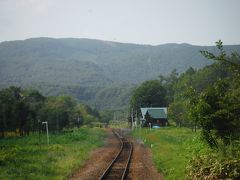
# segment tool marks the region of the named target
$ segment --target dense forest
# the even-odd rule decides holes
[[[201,51],[201,54],[208,59],[215,63],[198,70],[191,68],[187,69],[184,73],[178,75],[175,70],[168,76],[161,75],[158,80],[147,81],[141,84],[133,93],[131,100],[131,108],[137,110],[141,107],[158,106],[168,106],[169,122],[180,127],[184,126],[192,128],[192,132],[201,131],[201,140],[208,145],[211,151],[201,152],[194,156],[190,162],[187,170],[189,179],[198,179],[204,177],[211,179],[238,179],[240,170],[240,156],[239,152],[240,144],[240,69],[240,58],[239,54],[235,53],[228,55],[224,49],[221,41],[216,42],[218,52],[213,53],[208,51]]]
[[[201,142],[207,145],[209,149],[203,148],[193,155],[190,160],[186,169],[187,176],[191,179],[198,179],[204,177],[212,179],[236,179],[239,177],[240,165],[240,156],[239,152],[240,144],[240,121],[239,117],[240,111],[240,57],[238,53],[233,52],[229,54],[224,48],[221,41],[216,42],[217,51],[211,52],[204,49],[200,52],[209,62],[207,66],[199,69],[190,67],[180,75],[175,68],[169,75],[159,75],[158,79],[145,81],[137,87],[129,85],[129,90],[127,94],[124,88],[120,89],[116,86],[112,86],[110,91],[106,87],[96,90],[94,86],[87,88],[78,87],[79,91],[70,86],[66,86],[68,91],[76,96],[86,100],[91,96],[99,97],[91,99],[95,104],[94,108],[82,103],[68,95],[57,95],[65,93],[64,89],[56,93],[54,87],[52,90],[55,96],[45,96],[37,90],[25,89],[16,86],[0,89],[0,136],[3,137],[11,135],[26,136],[46,130],[42,122],[48,121],[50,133],[58,133],[66,129],[83,126],[93,126],[97,123],[99,127],[101,122],[108,123],[116,114],[111,110],[97,111],[96,107],[101,108],[96,104],[104,101],[108,104],[109,109],[112,109],[115,105],[119,107],[127,107],[123,104],[128,103],[127,99],[131,96],[130,101],[130,111],[134,112],[133,117],[140,116],[140,107],[168,107],[168,116],[170,125],[181,127],[187,127],[192,129],[192,133],[201,132]],[[198,142],[199,149],[201,149],[202,144]],[[114,106],[110,101],[116,101]],[[100,102],[94,101],[99,98]],[[118,104],[121,100],[122,104]],[[120,94],[124,96],[117,96]]]
[[[6,135],[18,135],[22,136],[41,131],[46,128],[41,124],[47,120],[50,132],[55,133],[59,132],[64,129],[68,128],[79,127],[85,125],[92,126],[95,122],[106,121],[105,115],[109,118],[112,114],[111,112],[102,112],[102,118],[97,110],[88,106],[84,104],[77,103],[72,97],[65,95],[46,97],[41,94],[36,90],[23,90],[19,87],[10,86],[12,87],[4,89],[0,91],[0,136],[4,137]]]
[[[34,38],[21,41],[12,41],[0,43],[0,88],[2,89],[11,86],[20,86],[25,89],[31,88],[36,89],[45,96],[57,96],[61,94],[66,94],[74,97],[79,101],[95,107],[99,109],[122,109],[127,108],[131,93],[135,86],[146,80],[157,78],[159,74],[166,75],[170,73],[172,69],[176,68],[176,72],[181,73],[191,66],[195,69],[203,67],[212,63],[211,61],[207,61],[199,52],[201,50],[216,51],[215,46],[196,46],[188,44],[165,44],[156,46],[121,43],[97,40],[66,38],[61,39],[47,38]],[[228,53],[234,51],[240,52],[240,45],[234,45],[225,47]]]

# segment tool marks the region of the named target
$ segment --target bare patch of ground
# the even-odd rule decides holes
[[[119,142],[116,138],[114,134],[109,130],[108,132],[108,136],[107,141],[105,146],[96,150],[91,154],[90,159],[86,161],[83,167],[82,167],[73,174],[69,179],[72,180],[94,180],[99,179],[105,170],[119,151],[119,146],[120,146]]]
[[[119,151],[119,147],[120,145],[118,139],[113,134],[110,130],[108,134],[108,139],[106,145],[103,147],[98,149],[92,153],[90,158],[85,164],[85,165],[75,172],[69,179],[71,180],[75,180],[79,179],[84,180],[92,180],[99,179],[102,174]],[[132,138],[128,137],[129,140],[133,142],[133,152],[129,171],[128,175],[126,179],[141,180],[163,180],[162,176],[158,173],[156,169],[153,165],[151,152],[143,143],[139,142]]]
[[[136,139],[131,138],[131,139],[133,143],[133,152],[131,160],[130,168],[127,179],[131,179],[136,180],[134,179],[141,180],[162,180],[163,178],[161,174],[159,174],[157,170],[154,166],[152,160],[152,155],[149,148],[148,148],[141,142],[134,140]]]

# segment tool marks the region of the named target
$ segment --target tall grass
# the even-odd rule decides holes
[[[167,128],[153,129],[143,129],[145,128],[135,130],[133,133],[134,136],[141,139],[143,142],[151,148],[153,155],[154,164],[155,164],[159,172],[160,172],[164,175],[165,179],[185,179],[186,172],[185,171],[186,167],[194,152],[193,149],[199,148],[200,149],[204,149],[205,147],[199,140],[199,133],[192,133],[190,129],[185,128],[165,127]]]
[[[51,144],[47,145],[46,135],[33,135],[26,137],[20,137],[0,139],[0,179],[64,179],[68,176],[77,168],[82,165],[89,156],[90,151],[102,145],[105,134],[104,130],[97,128],[80,128],[72,131],[56,135],[50,135],[50,143]]]

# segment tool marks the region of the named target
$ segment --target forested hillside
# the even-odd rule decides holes
[[[42,38],[35,38],[22,41],[1,42],[0,46],[0,88],[4,88],[11,85],[18,86],[25,88],[29,87],[39,89],[45,95],[56,95],[65,93],[73,96],[82,101],[100,108],[121,108],[126,106],[131,92],[134,86],[146,80],[157,78],[161,74],[165,75],[170,73],[174,68],[180,73],[191,67],[196,68],[200,68],[211,63],[200,55],[199,50],[208,50],[214,52],[214,47],[193,46],[188,44],[168,44],[156,46],[129,44],[87,39],[74,39],[70,38],[64,39]],[[240,45],[225,47],[228,52],[234,50],[240,52]]]
[[[137,88],[135,89],[131,98],[130,104],[132,111],[140,111],[140,107],[147,107],[151,106],[156,107],[164,107],[167,103],[168,111],[168,119],[170,123],[182,127],[188,127],[192,128],[192,132],[196,132],[200,131],[200,136],[192,139],[193,144],[189,146],[184,147],[182,151],[196,149],[181,156],[187,158],[186,154],[190,155],[187,160],[188,164],[182,164],[180,168],[183,168],[182,172],[186,173],[186,179],[240,179],[240,154],[239,150],[240,144],[240,120],[239,116],[240,112],[240,55],[237,53],[227,54],[223,45],[222,41],[217,41],[216,45],[218,52],[201,51],[201,54],[206,58],[214,62],[214,63],[201,69],[197,70],[190,68],[180,75],[173,71],[169,76],[162,76],[158,79],[144,82]],[[171,168],[167,169],[161,166],[169,165],[169,159],[165,160],[166,164],[162,158],[162,152],[158,149],[154,151],[155,155],[155,160],[158,161],[162,171],[168,176],[174,175],[178,172],[177,167],[173,167],[178,163],[173,162]],[[151,143],[157,143],[156,139],[160,139],[160,136],[169,143],[171,148],[173,142],[184,142],[179,140],[188,134],[182,136],[179,130],[174,136],[174,130],[171,135],[165,134],[173,137],[167,138],[162,134],[157,138],[153,138],[157,133],[149,135]],[[177,159],[181,158],[180,153],[175,153],[171,156],[171,160],[174,159],[175,154],[177,154]],[[161,140],[157,142],[164,148],[169,146],[159,142],[163,140]],[[178,140],[172,141],[176,136]],[[184,146],[187,144],[181,143],[179,144]],[[147,135],[142,138],[146,139]],[[171,151],[167,148],[167,152]]]

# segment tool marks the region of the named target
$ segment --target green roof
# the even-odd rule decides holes
[[[151,117],[155,119],[162,118],[167,118],[167,116],[164,110],[162,109],[148,109],[147,111]]]

